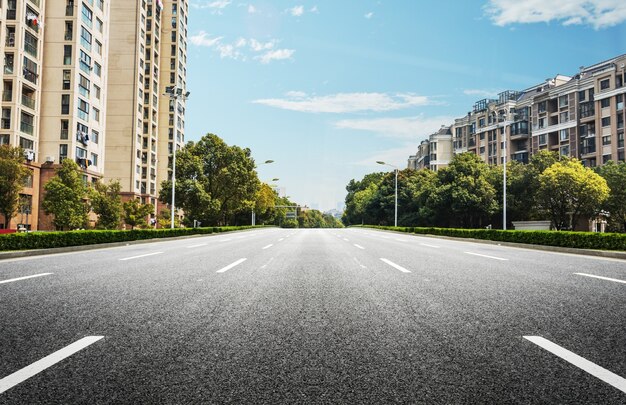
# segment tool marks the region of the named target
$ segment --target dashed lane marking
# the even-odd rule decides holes
[[[200,247],[205,246],[208,244],[206,243],[201,243],[203,244],[199,244],[188,246],[187,247],[188,249]]]
[[[626,284],[626,280],[622,280],[611,278],[594,275],[583,273],[574,273],[574,274],[582,276],[600,279],[610,281]]]
[[[38,274],[29,276],[25,276],[17,278],[5,280],[0,281],[0,284],[8,283],[18,281],[23,280],[40,277],[55,274],[53,273],[40,273],[42,274]]]
[[[365,248],[363,246],[356,244],[354,244],[354,246],[360,249],[364,250]]]
[[[247,260],[246,258],[241,258],[235,262],[217,271],[216,273],[223,273],[233,268]]]
[[[410,273],[412,272],[403,267],[397,264],[396,264],[389,260],[384,258],[380,258],[380,260],[389,265],[393,267],[402,272],[406,273]]]
[[[440,249],[440,246],[429,244],[424,243],[420,243],[420,245],[424,246],[438,249],[439,247]]]
[[[492,256],[477,253],[469,252],[463,252],[470,255],[472,255],[486,258],[503,261],[508,261],[509,259]]]
[[[261,249],[264,250],[265,250],[273,246],[273,244],[269,244],[265,246]]]
[[[136,256],[124,258],[118,259],[121,261],[132,260],[134,259],[146,257],[156,255],[164,253],[162,252],[152,252],[154,253],[150,253]]]

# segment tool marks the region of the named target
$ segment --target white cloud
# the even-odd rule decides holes
[[[300,5],[294,7],[289,10],[292,16],[294,16],[298,17],[303,15],[304,13],[304,6]]]
[[[218,37],[212,38],[208,37],[209,34],[203,31],[198,34],[189,38],[191,43],[197,46],[213,47],[219,44],[223,37]]]
[[[427,96],[420,96],[408,93],[391,95],[383,93],[341,93],[324,96],[307,95],[306,93],[298,92],[289,92],[284,99],[265,99],[255,100],[254,103],[261,104],[288,110],[304,112],[321,113],[347,113],[365,111],[373,111],[377,112],[397,110],[405,108],[434,104]]]
[[[250,42],[250,47],[253,51],[258,52],[271,49],[275,46],[276,42],[276,40],[272,40],[268,42],[264,43],[262,43],[255,39],[250,39],[249,44]]]
[[[501,26],[518,23],[560,22],[564,25],[590,25],[597,29],[606,28],[620,24],[626,20],[626,2],[622,0],[553,0],[549,1],[541,0],[490,0],[484,8],[486,13],[496,25]]]
[[[248,13],[252,14],[256,13],[257,10],[256,10],[255,6],[254,6],[250,4],[247,9]]]
[[[401,147],[378,151],[376,153],[357,162],[354,164],[361,166],[369,166],[375,168],[376,171],[387,171],[394,170],[387,166],[383,167],[375,163],[378,161],[382,161],[396,166],[401,170],[407,167],[408,156],[416,154],[418,143],[416,142],[410,142]]]
[[[246,46],[248,42],[245,38],[240,38],[236,41],[235,46],[235,47],[240,48]]]
[[[390,118],[360,119],[351,119],[341,120],[335,123],[335,128],[359,130],[371,132],[384,136],[392,138],[420,140],[438,131],[442,125],[450,125],[454,122],[454,118],[446,116],[426,117],[422,114],[414,117]],[[417,149],[417,142],[414,148]]]
[[[363,16],[367,19],[371,19],[373,17],[374,13],[373,12],[369,12]]]
[[[309,11],[311,13],[318,13],[319,11],[317,6],[313,6]]]
[[[267,64],[274,60],[280,60],[291,59],[293,54],[296,50],[286,49],[278,49],[269,51],[262,55],[256,57],[254,58],[260,60],[262,64]]]
[[[466,89],[462,91],[465,95],[482,97],[486,98],[493,97],[497,96],[500,91],[492,89]]]
[[[217,1],[203,2],[195,2],[190,3],[190,7],[198,9],[211,9],[213,14],[222,14],[222,10],[233,2],[230,0],[215,0]]]

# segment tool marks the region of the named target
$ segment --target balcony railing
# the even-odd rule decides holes
[[[20,123],[20,131],[27,134],[32,135],[33,135],[34,130],[34,126],[30,123],[29,123],[22,121]]]
[[[23,72],[23,77],[27,80],[35,84],[37,84],[37,74],[26,69],[24,69]]]
[[[4,69],[4,73],[7,74],[13,74],[14,72],[14,68],[13,64],[5,64]]]
[[[27,43],[25,43],[24,46],[24,50],[31,55],[35,57],[37,57],[37,47],[31,44]]]
[[[22,94],[22,105],[32,109],[35,109],[35,105],[36,101],[35,98],[25,94]]]
[[[12,32],[8,34],[5,41],[5,45],[8,47],[14,47],[15,45],[15,34],[16,33]]]
[[[68,139],[69,135],[69,130],[67,129],[61,129],[60,134],[60,139]]]
[[[581,149],[581,154],[584,155],[591,154],[596,152],[596,148],[595,145],[591,145],[589,146],[583,146]]]
[[[2,97],[2,101],[12,101],[12,90],[4,90],[3,93]]]

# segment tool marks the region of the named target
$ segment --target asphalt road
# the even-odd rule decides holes
[[[323,230],[264,229],[81,252],[0,261],[0,404],[79,403],[466,403],[626,404],[626,261],[546,252],[361,229]]]

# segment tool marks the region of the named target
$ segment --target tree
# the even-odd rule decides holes
[[[561,162],[557,162],[544,171],[539,177],[540,184],[538,198],[542,208],[549,214],[553,227],[558,230],[569,229],[574,229],[581,215],[591,216],[597,214],[602,207],[602,203],[609,197],[609,189],[606,180],[589,168],[584,167],[578,160],[568,160]]]
[[[147,226],[147,217],[154,211],[154,207],[150,204],[141,204],[139,200],[133,198],[123,204],[124,216],[124,222],[128,225],[130,225],[132,230],[137,226]]]
[[[229,146],[215,134],[207,134],[196,143],[190,141],[177,155],[176,205],[185,211],[187,217],[202,221],[203,224],[223,225],[229,223],[238,212],[245,211],[249,213],[255,203],[255,197],[260,185],[255,169],[255,164],[249,149],[243,149],[237,146]],[[171,198],[171,181],[165,181],[161,185],[159,200],[167,204]]]
[[[376,193],[379,185],[382,181],[385,174],[380,172],[365,175],[361,181],[350,180],[346,188],[348,192],[345,199],[346,208],[345,208],[342,220],[345,225],[350,225],[366,223],[374,223],[370,218],[366,218],[366,208],[369,204]],[[358,192],[364,192],[357,196]]]
[[[82,179],[81,173],[77,164],[72,159],[65,159],[56,173],[56,175],[49,180],[44,187],[45,193],[42,203],[42,207],[47,215],[53,215],[53,224],[57,230],[64,230],[82,228],[86,226],[88,220],[86,199],[87,197],[87,188]]]
[[[626,162],[617,163],[610,161],[598,169],[598,173],[605,179],[610,190],[609,195],[602,208],[609,212],[608,224],[609,230],[617,232],[626,232]]]
[[[121,187],[120,181],[112,181],[107,185],[100,181],[95,183],[90,190],[89,193],[91,208],[98,216],[98,219],[96,227],[100,229],[117,229],[120,225],[123,206],[120,195]]]
[[[2,145],[0,148],[0,212],[4,217],[4,228],[8,228],[11,218],[15,215],[19,205],[19,194],[23,187],[23,183],[30,171],[22,165],[24,160],[22,148],[15,148],[8,145]]]

